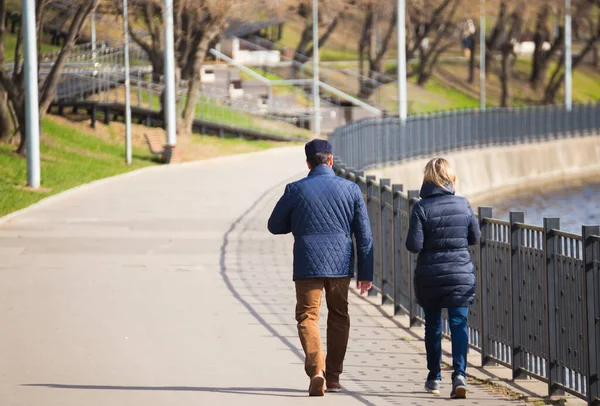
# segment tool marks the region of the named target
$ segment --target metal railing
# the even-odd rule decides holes
[[[582,226],[582,236],[560,231],[560,219],[546,218],[542,227],[525,224],[524,212],[511,212],[509,221],[494,219],[492,207],[480,207],[477,214],[482,234],[480,242],[469,249],[476,271],[477,289],[476,299],[470,308],[468,324],[470,348],[480,353],[482,366],[492,362],[511,368],[514,378],[526,376],[546,382],[550,395],[562,390],[587,401],[590,406],[600,403],[600,226]],[[334,168],[339,176],[357,183],[363,193],[368,209],[374,241],[374,288],[371,293],[380,294],[382,303],[393,303],[395,314],[408,314],[411,325],[424,322],[424,315],[416,300],[413,284],[417,256],[406,250],[405,244],[412,207],[418,200],[419,191],[404,191],[402,185],[391,185],[389,179],[376,180],[374,176],[364,176],[364,172],[348,169],[338,160]],[[449,337],[448,318],[444,312],[444,334]]]
[[[496,108],[483,111],[476,110],[451,111],[442,113],[410,116],[404,123],[399,118],[367,119],[355,122],[336,130],[329,139],[337,155],[351,168],[364,169],[403,162],[411,159],[465,149],[501,145],[507,145],[569,137],[590,135],[600,129],[600,103],[590,104],[574,104],[571,112],[567,111],[564,106],[540,106],[516,108]]]
[[[285,106],[270,106],[260,98],[249,96],[233,99],[222,89],[203,87],[197,95],[196,111],[194,115],[196,119],[248,130],[262,131],[267,127],[269,133],[280,135],[284,138],[304,138],[309,133],[302,128],[308,128],[313,117],[301,111],[295,113]],[[98,69],[93,71],[78,69],[65,69],[58,84],[55,102],[74,101],[96,101],[102,103],[125,104],[125,77],[123,69],[119,67],[110,69]],[[131,102],[133,106],[159,111],[161,107],[160,99],[164,88],[163,84],[146,81],[144,77],[150,71],[135,68],[131,72],[130,78],[131,88]],[[179,87],[176,97],[180,100],[187,97],[188,89]],[[178,107],[183,108],[183,103],[179,103]]]
[[[398,82],[397,80],[381,73],[370,71],[372,77],[368,77],[361,74],[350,69],[340,69],[320,64],[319,67],[322,81],[330,84],[347,94],[356,97],[360,97],[360,83],[375,90],[372,93],[369,103],[374,103],[381,108],[385,107],[385,103],[382,99],[381,90],[385,84]],[[313,74],[312,59],[300,54],[294,52],[290,58],[287,54],[290,50],[264,39],[259,38],[255,38],[254,41],[239,39],[240,45],[247,49],[258,51],[280,50],[282,63],[274,66],[265,66],[264,69],[267,69],[287,80],[298,79],[313,79]],[[340,104],[344,100],[339,98],[334,94],[326,91],[323,96],[328,102]]]

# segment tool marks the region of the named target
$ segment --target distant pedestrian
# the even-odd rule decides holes
[[[292,233],[295,239],[294,248],[293,278],[295,282],[297,303],[295,313],[300,340],[305,353],[305,371],[310,378],[309,396],[323,396],[326,382],[327,391],[336,392],[341,390],[340,379],[349,336],[350,322],[348,311],[348,291],[356,260],[361,295],[371,289],[373,277],[373,241],[366,208],[362,193],[356,184],[336,176],[332,168],[333,163],[332,146],[326,140],[313,140],[305,145],[306,159],[310,172],[306,178],[287,185],[268,222],[268,230],[274,234]],[[323,353],[319,328],[319,314],[323,289],[326,297],[328,311],[327,326],[327,358]],[[356,254],[353,248],[353,235],[356,242]]]
[[[413,206],[406,243],[407,250],[418,254],[414,280],[416,294],[419,305],[423,307],[425,314],[425,343],[427,355],[427,367],[429,371],[425,388],[430,393],[439,394],[441,385],[442,329],[442,309],[447,307],[452,339],[453,372],[451,398],[465,398],[467,393],[466,374],[468,343],[467,319],[469,306],[473,303],[476,293],[474,268],[467,246],[476,244],[480,237],[480,230],[474,212],[466,199],[455,195],[456,176],[448,161],[442,158],[434,158],[426,166],[424,179],[420,194],[422,199]]]

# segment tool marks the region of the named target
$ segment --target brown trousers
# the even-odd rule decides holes
[[[348,312],[348,293],[350,278],[313,278],[309,279],[295,280],[297,301],[296,314],[298,333],[306,356],[305,361],[305,371],[310,378],[320,371],[325,371],[327,380],[334,381],[339,381],[339,377],[343,370],[343,363],[347,347],[350,327],[350,320]],[[319,327],[319,315],[323,289],[325,293],[328,311],[327,324],[327,359],[324,358]]]

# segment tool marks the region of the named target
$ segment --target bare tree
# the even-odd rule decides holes
[[[512,72],[516,59],[515,46],[519,40],[521,33],[523,21],[520,11],[522,5],[518,3],[515,6],[508,19],[502,19],[508,23],[502,30],[502,39],[498,47],[501,57],[500,63],[501,65],[499,76],[501,86],[500,107],[509,107],[512,103],[510,83],[512,79]],[[506,15],[506,0],[501,1],[501,14]]]
[[[600,0],[579,0],[576,16],[588,16],[587,21],[587,37],[582,44],[583,46],[579,52],[572,60],[572,67],[573,71],[578,67],[593,50],[597,42],[600,41]],[[557,95],[564,82],[565,74],[565,60],[563,52],[559,62],[554,69],[546,85],[544,93],[544,102],[548,104],[554,103]]]
[[[319,49],[324,46],[338,27],[339,23],[344,18],[349,7],[355,4],[357,0],[319,0]],[[293,8],[294,12],[304,20],[304,26],[298,44],[297,44],[293,58],[296,63],[304,64],[313,56],[313,24],[312,0],[301,0]],[[292,76],[296,77],[299,70],[298,64],[292,64]]]
[[[549,18],[552,12],[551,6],[544,2],[540,8],[539,12],[536,19],[536,24],[533,39],[535,47],[532,57],[532,65],[530,77],[530,86],[535,90],[545,82],[546,74],[549,62],[554,58],[563,47],[564,37],[564,31],[563,26],[559,26],[555,36],[553,33],[555,31],[550,27]]]
[[[462,0],[417,0],[408,4],[408,10],[409,14],[407,36],[407,59],[411,59],[416,56],[418,57],[418,64],[415,71],[409,72],[411,76],[416,74],[418,77],[417,82],[420,86],[424,86],[431,76],[440,56],[445,52],[459,39],[455,34],[457,29],[455,18],[456,12]]]
[[[229,17],[233,15],[235,9],[241,13],[240,9],[248,6],[244,3],[240,4],[234,0],[173,0],[176,79],[177,84],[180,79],[189,81],[187,97],[182,100],[183,106],[183,113],[178,119],[177,130],[181,136],[191,135],[198,93],[201,87],[200,71],[207,57],[210,47],[227,25]],[[164,73],[163,65],[164,37],[163,4],[161,0],[136,0],[131,9],[130,19],[141,18],[149,34],[144,36],[134,29],[131,23],[130,30],[132,37],[147,54],[152,63],[156,80]],[[253,3],[254,8],[266,3]]]
[[[18,130],[20,134],[20,140],[17,152],[24,153],[26,142],[25,89],[25,68],[22,56],[23,40],[22,27],[19,27],[18,38],[15,47],[14,67],[9,71],[5,64],[4,37],[6,29],[6,0],[0,0],[0,85],[6,92],[8,100],[15,114],[18,124]],[[92,11],[98,5],[99,0],[77,0],[72,2],[75,11],[70,20],[64,44],[55,62],[40,87],[39,97],[40,119],[44,116],[54,98],[61,73],[79,34],[84,26],[87,19]],[[42,32],[47,9],[51,6],[53,0],[36,0],[36,12],[38,47]]]
[[[390,7],[389,1],[374,0],[365,4],[365,14],[362,32],[359,43],[359,67],[361,76],[359,79],[360,89],[359,98],[368,99],[377,88],[380,83],[380,75],[385,69],[384,61],[391,44],[391,40],[396,29],[397,21],[397,6]],[[380,17],[392,14],[391,15],[384,34],[381,36]],[[365,69],[365,55],[368,62],[368,70]]]

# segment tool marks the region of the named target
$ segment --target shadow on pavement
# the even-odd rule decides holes
[[[269,388],[247,387],[200,387],[178,386],[124,386],[102,385],[82,385],[54,384],[48,383],[46,384],[24,384],[20,386],[33,387],[40,387],[56,389],[94,390],[138,391],[180,391],[225,393],[247,395],[287,397],[293,397],[306,396],[307,392],[303,390],[283,388]]]

